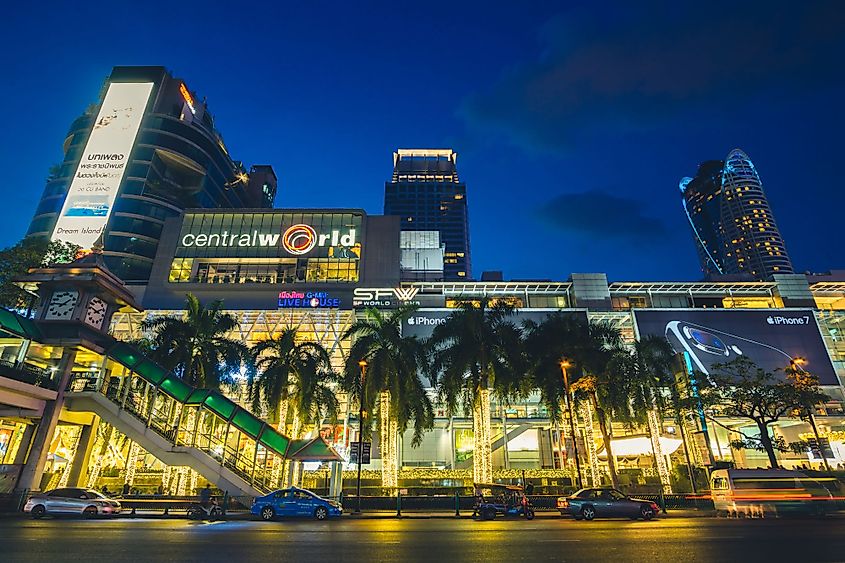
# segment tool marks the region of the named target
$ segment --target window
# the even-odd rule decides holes
[[[172,261],[168,281],[174,283],[186,282],[190,281],[191,273],[193,262],[193,258],[176,258]]]

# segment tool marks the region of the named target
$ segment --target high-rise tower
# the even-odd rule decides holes
[[[179,215],[185,208],[209,208],[272,207],[276,186],[275,176],[269,166],[254,166],[249,174],[241,163],[231,158],[204,100],[191,91],[185,83],[162,67],[114,67],[100,94],[99,100],[74,121],[65,140],[63,161],[52,170],[26,236],[68,241],[87,249],[101,236],[104,244],[103,256],[110,270],[128,284],[143,284],[148,280],[165,218]]]
[[[444,262],[444,279],[449,280],[465,280],[471,277],[470,243],[466,194],[466,185],[459,180],[456,165],[456,153],[450,149],[398,149],[394,156],[394,168],[392,180],[385,183],[384,214],[400,216],[402,231],[439,231],[440,241],[445,245]]]
[[[755,168],[747,155],[739,149],[733,149],[724,161],[706,161],[700,165],[695,178],[683,178],[680,183],[684,207],[693,232],[702,268],[705,274],[748,274],[759,279],[765,279],[774,274],[793,273],[793,268]]]

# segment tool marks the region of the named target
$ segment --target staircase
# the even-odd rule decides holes
[[[109,354],[109,358],[126,368],[92,377],[90,373],[81,374],[72,381],[65,395],[65,408],[70,411],[94,413],[167,465],[190,467],[223,491],[239,496],[261,496],[280,487],[280,468],[288,452],[290,440],[219,392],[191,387],[121,342]]]

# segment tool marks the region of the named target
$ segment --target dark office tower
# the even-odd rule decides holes
[[[680,185],[683,196],[683,204],[692,229],[704,274],[748,274],[754,278],[765,279],[774,274],[794,272],[783,241],[764,193],[761,181],[749,157],[739,149],[734,149],[724,161],[708,161],[701,164],[695,178],[683,178]]]
[[[394,155],[394,168],[392,180],[385,184],[384,215],[400,215],[402,231],[439,231],[441,243],[445,244],[444,263],[444,280],[465,280],[471,278],[471,261],[466,193],[466,185],[459,180],[456,165],[456,153],[450,149],[399,149]]]
[[[179,215],[185,208],[238,208],[253,200],[253,207],[272,207],[272,197],[249,197],[250,178],[243,166],[230,157],[205,102],[163,67],[114,67],[101,92],[98,101],[73,122],[63,145],[64,155],[62,163],[53,167],[27,235],[68,241],[88,249],[102,236],[105,260],[111,270],[129,284],[143,284],[148,280],[164,220]]]
[[[250,168],[249,175],[249,181],[246,188],[246,203],[248,207],[261,208],[273,208],[275,198],[277,191],[277,178],[271,165],[255,165]]]

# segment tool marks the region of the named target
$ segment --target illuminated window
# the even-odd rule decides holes
[[[169,276],[169,282],[174,283],[188,282],[190,280],[193,263],[193,258],[177,258],[172,261]]]

